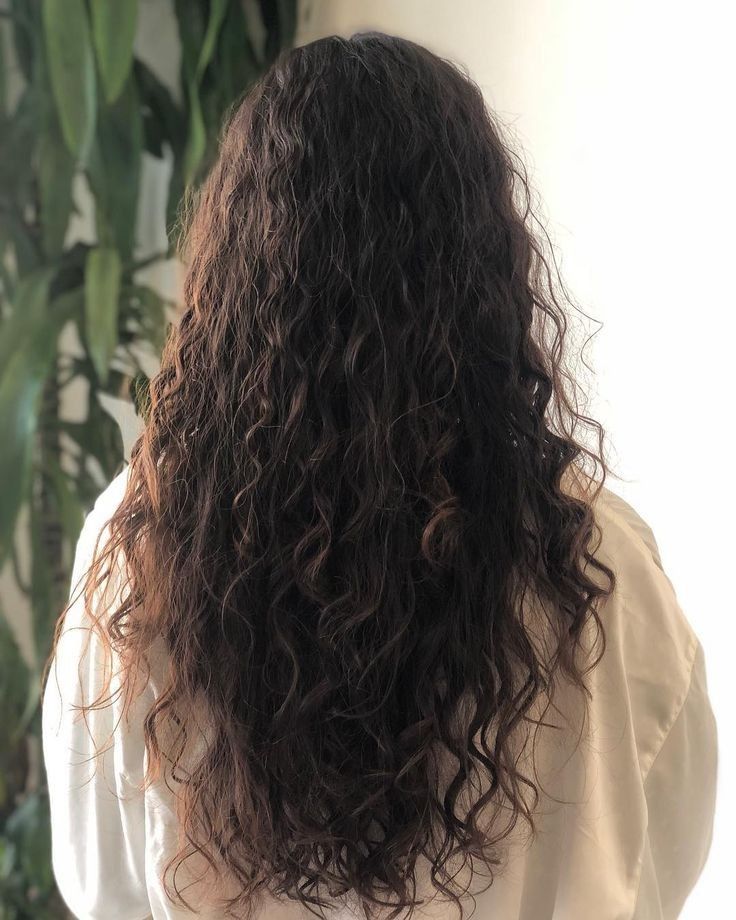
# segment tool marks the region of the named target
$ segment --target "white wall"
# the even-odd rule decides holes
[[[368,27],[406,36],[466,65],[494,108],[523,144],[561,259],[563,273],[578,304],[604,325],[586,354],[597,371],[598,397],[591,406],[608,431],[615,469],[626,481],[611,479],[609,484],[632,503],[652,526],[680,602],[705,647],[709,684],[720,733],[720,782],[715,837],[709,862],[681,917],[689,920],[728,915],[723,903],[731,873],[725,834],[736,817],[736,795],[726,779],[736,773],[734,726],[731,714],[735,606],[729,578],[734,566],[733,413],[731,395],[736,303],[729,273],[736,241],[731,225],[735,204],[733,94],[735,84],[731,4],[706,0],[696,5],[669,0],[452,0],[312,0],[304,5],[300,42],[331,33],[346,34]]]

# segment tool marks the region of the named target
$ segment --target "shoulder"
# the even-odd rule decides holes
[[[112,598],[105,592],[118,585],[118,570],[107,566],[104,578],[104,591],[96,585],[91,600],[85,596],[86,583],[95,555],[101,550],[106,539],[106,525],[122,499],[127,483],[128,473],[127,466],[100,493],[85,519],[76,544],[67,605],[61,615],[60,627],[53,657],[53,665],[57,689],[70,694],[77,694],[76,682],[80,668],[85,667],[101,675],[107,666],[107,649],[101,644],[99,634],[92,627],[99,615],[99,601]],[[45,697],[48,709],[49,692]]]
[[[107,526],[113,514],[123,499],[129,476],[129,467],[127,464],[99,494],[91,510],[87,513],[77,540],[74,556],[71,583],[72,595],[77,591],[97,553],[101,551],[108,537]]]
[[[616,533],[618,537],[623,539],[632,550],[643,553],[646,559],[650,556],[656,565],[662,570],[662,563],[658,545],[652,528],[635,508],[610,488],[603,486],[596,502],[598,515],[607,521],[608,529]]]
[[[607,487],[603,487],[592,504],[593,515],[601,533],[600,549],[595,555],[603,556],[616,572],[618,579],[616,594],[618,601],[627,606],[640,605],[650,592],[656,592],[662,601],[668,598],[667,613],[679,622],[685,632],[690,631],[690,627],[677,602],[674,585],[664,567],[654,530],[636,509],[619,495]]]
[[[614,592],[602,610],[601,617],[607,636],[609,668],[620,667],[620,679],[624,682],[634,728],[642,773],[646,775],[688,692],[699,641],[678,599],[674,585],[664,568],[653,529],[633,506],[604,486],[593,503],[594,516],[601,532],[601,541],[596,556],[604,561],[614,570],[617,580]]]
[[[652,528],[636,509],[607,485],[601,485],[572,464],[563,476],[563,490],[568,494],[589,504],[600,530],[605,551],[611,550],[618,557],[626,557],[638,560],[645,565],[653,564],[663,572],[663,568],[659,548]]]
[[[97,498],[91,512],[98,518],[109,518],[119,505],[123,498],[128,481],[130,468],[127,463],[122,471],[118,473],[106,487],[101,492]]]
[[[127,486],[129,475],[129,465],[126,465],[98,495],[92,508],[86,516],[79,538],[78,547],[78,552],[92,552],[97,539],[122,501]]]

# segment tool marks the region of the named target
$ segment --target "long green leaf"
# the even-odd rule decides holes
[[[83,0],[43,0],[43,19],[45,42],[52,89],[58,112],[64,138],[70,152],[82,160],[86,159],[94,132],[96,101],[95,71],[88,19]]]
[[[28,669],[22,657],[13,632],[8,623],[4,612],[0,612],[0,740],[3,752],[17,742],[18,728],[21,722],[28,694],[29,674]],[[0,793],[0,810],[4,804],[2,795]]]
[[[237,3],[228,7],[224,26],[219,36],[217,50],[212,62],[212,69],[214,73],[214,83],[218,88],[222,99],[221,110],[241,96],[256,79],[261,71],[261,65],[248,26],[248,22],[243,10]]]
[[[12,313],[0,326],[0,431],[3,437],[3,444],[0,450],[0,482],[4,485],[0,492],[0,566],[11,548],[18,512],[26,497],[30,478],[34,442],[43,387],[53,363],[58,335],[62,327],[78,309],[73,291],[65,294],[48,304],[50,273],[44,270],[23,278],[17,285]]]
[[[61,252],[63,246],[72,209],[72,182],[75,171],[75,160],[63,143],[55,119],[40,142],[39,159],[39,188],[41,207],[41,223],[43,246],[47,257],[54,258]]]
[[[17,284],[13,306],[10,315],[0,326],[0,380],[4,376],[9,363],[13,357],[25,344],[45,323],[51,273],[46,270],[40,270],[23,277]]]
[[[88,252],[85,273],[85,326],[87,345],[97,374],[102,382],[107,382],[109,365],[118,342],[118,321],[121,274],[121,263],[120,256],[116,249],[99,247]]]
[[[44,539],[49,521],[38,501],[30,501],[31,587],[30,597],[34,645],[38,664],[45,660],[48,652],[53,630],[53,624],[61,611],[65,599],[60,592],[58,583],[54,577],[59,575],[54,570]]]
[[[0,32],[0,117],[4,121],[7,111],[7,82],[6,78],[7,74],[6,56],[5,49],[4,35]]]
[[[259,0],[261,16],[266,29],[265,52],[265,64],[270,63],[282,48],[292,46],[296,27],[296,0]]]
[[[145,285],[129,285],[123,291],[123,300],[126,305],[126,313],[134,320],[138,336],[151,344],[156,352],[160,353],[165,343],[168,332],[169,323],[166,311],[167,301],[160,296],[157,291]]]
[[[66,289],[53,298],[50,309],[54,322],[59,329],[68,321],[73,320],[78,321],[84,316],[84,290],[81,285],[78,287]],[[70,250],[67,250],[65,254],[69,254]]]
[[[174,0],[174,5],[178,28],[181,51],[181,66],[183,75],[187,78],[195,75],[201,47],[203,43],[206,30],[205,15],[206,5],[199,0]]]
[[[113,243],[124,259],[129,258],[134,245],[143,141],[143,133],[141,109],[134,80],[130,77],[116,102],[100,112],[97,134],[90,156],[87,175],[96,201],[98,216],[98,237],[103,244]],[[109,228],[108,239],[99,230]]]
[[[134,61],[134,72],[143,110],[145,134],[145,146],[148,151],[158,157],[162,156],[164,143],[168,144],[173,155],[172,169],[167,196],[166,211],[166,223],[167,231],[174,222],[177,208],[184,190],[182,174],[182,163],[187,137],[187,115],[176,103],[169,90],[147,66],[139,58]]]
[[[106,99],[109,104],[117,99],[129,74],[133,59],[133,49],[138,13],[138,0],[91,0],[92,27],[94,44]]]
[[[170,91],[143,61],[136,59],[134,63],[134,73],[144,115],[144,122],[146,130],[146,149],[158,158],[163,155],[162,144],[165,142],[171,147],[175,160],[180,160],[184,147],[186,136],[186,116],[173,99]]]
[[[0,565],[6,557],[12,542],[17,514],[24,500],[30,476],[34,434],[36,430],[42,390],[54,356],[58,329],[50,317],[44,321],[44,316],[48,293],[48,280],[35,278],[26,285],[19,285],[12,320],[25,315],[29,321],[22,331],[10,331],[17,344],[12,352],[8,351],[0,371],[0,428],[3,438],[3,446],[0,452],[0,524]],[[8,347],[3,340],[3,352]]]
[[[50,818],[48,804],[39,792],[31,792],[25,797],[10,816],[6,825],[6,833],[18,846],[18,851],[21,866],[26,877],[33,880],[42,890],[48,888],[52,881]]]
[[[54,458],[47,456],[46,461],[47,472],[58,511],[58,517],[66,537],[70,545],[74,546],[81,530],[84,514],[81,502],[71,487],[69,475],[65,472]]]
[[[211,0],[210,13],[204,38],[200,50],[196,72],[196,79],[200,81],[208,64],[212,57],[218,35],[223,23],[229,0]]]
[[[16,286],[13,308],[9,317],[0,324],[0,382],[5,375],[16,354],[23,351],[36,336],[44,336],[47,331],[51,334],[56,334],[66,322],[82,314],[83,292],[81,288],[64,291],[48,303],[49,292],[52,273],[47,269],[42,269],[23,277]]]
[[[31,192],[33,179],[33,161],[29,154],[35,143],[42,118],[43,101],[37,87],[27,85],[22,91],[16,103],[14,113],[2,126],[2,144],[0,158],[0,185],[3,191],[3,197],[20,202]],[[6,222],[6,216],[3,212],[2,221]]]
[[[93,459],[101,472],[100,480],[90,477],[86,465],[81,467],[77,481],[77,491],[83,501],[88,505],[100,493],[100,481],[110,481],[119,470],[123,454],[123,443],[120,427],[113,417],[102,408],[97,397],[97,388],[93,385],[90,391],[88,417],[82,422],[61,421],[60,427],[79,447],[87,459]]]
[[[190,113],[189,132],[185,150],[183,163],[184,181],[187,186],[191,185],[195,179],[206,150],[206,133],[199,92],[196,80],[192,78],[189,82],[188,90],[189,96]]]
[[[182,79],[186,89],[189,112],[188,132],[182,161],[182,178],[185,186],[191,185],[195,179],[206,150],[206,132],[201,100],[199,82],[200,60],[207,60],[202,58],[202,50],[205,45],[208,28],[204,25],[202,5],[190,0],[176,0],[175,7],[177,15],[182,53]],[[218,36],[215,29],[213,41]],[[210,23],[217,22],[210,17]]]
[[[30,4],[25,0],[10,0],[10,13],[12,26],[13,44],[13,54],[25,79],[29,81],[33,78],[34,41],[36,29],[36,4]]]
[[[297,4],[296,0],[276,0],[280,27],[280,33],[281,47],[289,47],[293,44],[295,36],[297,24]]]

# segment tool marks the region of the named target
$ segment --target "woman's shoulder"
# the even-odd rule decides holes
[[[99,537],[115,511],[122,501],[129,477],[129,467],[127,463],[124,468],[100,491],[91,509],[86,516],[79,537],[77,548],[77,557],[91,555]]]
[[[111,516],[121,502],[124,495],[129,477],[130,466],[126,463],[122,470],[103,488],[96,499],[91,513],[95,514],[98,517]]]
[[[601,611],[601,620],[606,631],[609,662],[615,662],[625,683],[637,744],[642,775],[646,775],[689,690],[693,667],[700,644],[697,636],[680,604],[673,582],[665,570],[653,528],[631,504],[604,485],[592,505],[601,536],[597,557],[608,564],[615,572],[617,581],[613,594]]]
[[[595,520],[602,532],[602,538],[607,548],[614,543],[617,547],[616,556],[625,555],[639,557],[646,563],[653,563],[661,570],[663,569],[659,548],[652,527],[635,508],[607,485],[600,483],[574,464],[571,464],[563,475],[562,488],[564,493],[577,499],[582,499],[592,507]]]
[[[610,540],[615,540],[631,554],[642,556],[644,560],[652,562],[663,572],[662,559],[657,541],[651,526],[633,506],[609,487],[603,485],[593,504],[594,512],[598,520],[604,524]]]

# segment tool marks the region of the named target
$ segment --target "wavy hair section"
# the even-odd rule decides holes
[[[150,780],[166,768],[178,796],[183,846],[169,861],[166,884],[171,897],[190,907],[176,883],[176,870],[195,855],[233,885],[222,911],[252,917],[261,892],[298,901],[317,915],[349,893],[370,917],[411,915],[417,904],[417,870],[422,860],[434,887],[464,911],[451,860],[478,862],[494,877],[501,871],[505,841],[521,818],[534,833],[535,780],[519,759],[519,743],[531,724],[541,724],[559,678],[586,693],[585,675],[603,656],[605,637],[598,607],[614,589],[615,573],[595,557],[597,530],[590,505],[606,476],[602,427],[581,410],[581,388],[566,365],[566,295],[533,213],[527,175],[475,85],[458,66],[409,41],[375,32],[332,37],[286,52],[233,112],[222,137],[220,156],[187,221],[183,250],[187,263],[183,315],[170,335],[151,396],[147,427],[133,449],[127,490],[86,582],[89,597],[104,581],[114,557],[125,559],[125,592],[95,623],[132,675],[161,640],[169,661],[165,685],[144,721]],[[207,736],[194,757],[185,755],[192,733],[188,713],[204,704]],[[598,654],[583,640],[591,627]]]

